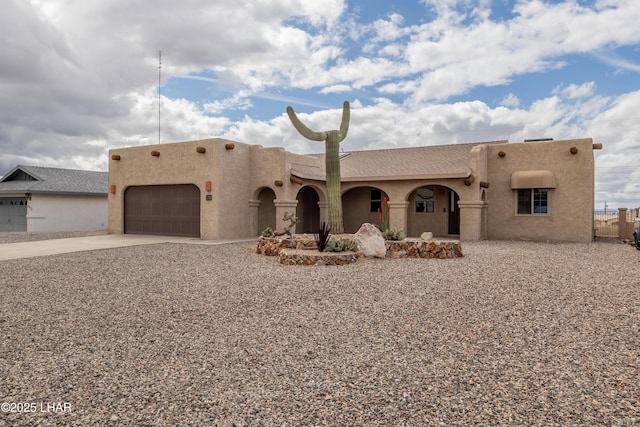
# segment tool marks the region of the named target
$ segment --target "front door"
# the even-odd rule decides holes
[[[449,206],[448,229],[448,234],[453,235],[460,235],[460,213],[458,205],[459,197],[455,191],[450,189],[449,192]]]

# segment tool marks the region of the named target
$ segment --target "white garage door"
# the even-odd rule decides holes
[[[27,231],[27,202],[26,198],[4,198],[0,197],[0,232],[17,231]]]

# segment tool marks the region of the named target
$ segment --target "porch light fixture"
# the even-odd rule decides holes
[[[116,192],[116,185],[110,185],[110,192],[111,194],[115,194]]]
[[[205,184],[205,189],[207,192],[211,192],[212,190],[212,181],[206,181]]]

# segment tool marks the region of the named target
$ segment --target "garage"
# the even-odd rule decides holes
[[[133,186],[126,189],[124,196],[124,233],[131,234],[164,235],[191,237],[200,237],[200,191],[197,186],[190,184],[176,185]]]
[[[27,202],[26,198],[9,198],[5,197],[0,199],[0,232],[23,232],[27,231]]]

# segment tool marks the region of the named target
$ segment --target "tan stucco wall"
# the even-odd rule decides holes
[[[501,144],[488,145],[488,179],[490,186],[487,192],[488,204],[488,239],[525,239],[551,241],[592,241],[592,235],[594,192],[594,168],[593,141],[589,139]],[[511,189],[511,176],[514,171],[549,170],[555,174],[556,188],[550,191],[549,209],[550,213],[546,215],[516,215],[516,190]],[[576,147],[579,151],[574,155],[570,151],[571,147]],[[506,154],[503,158],[498,155],[501,150]]]
[[[430,213],[416,212],[416,191],[413,191],[409,199],[409,204],[407,210],[407,222],[406,234],[410,237],[418,237],[424,232],[428,231],[432,232],[434,236],[443,237],[447,236],[448,232],[449,200],[449,192],[447,188],[439,186],[426,186],[434,191],[434,212]]]
[[[594,163],[591,138],[582,140],[478,145],[471,150],[468,165],[475,180],[467,186],[462,178],[422,180],[389,180],[377,182],[342,182],[342,192],[348,199],[345,203],[344,221],[347,231],[354,231],[364,221],[377,222],[377,214],[370,212],[370,187],[378,188],[386,195],[392,208],[390,226],[405,230],[408,236],[418,236],[424,231],[431,231],[437,236],[446,236],[448,229],[448,188],[456,191],[460,198],[460,240],[495,239],[522,239],[582,241],[591,241],[593,218]],[[303,185],[291,182],[289,172],[293,164],[317,166],[323,157],[291,154],[280,148],[271,148],[234,142],[234,149],[224,148],[230,141],[218,139],[196,141],[110,150],[109,183],[116,186],[115,194],[109,194],[109,232],[123,233],[123,194],[127,187],[137,185],[195,184],[201,190],[201,238],[208,239],[256,236],[267,223],[279,230],[284,228],[283,213],[297,211],[297,192],[307,184],[319,194],[320,221],[328,221],[326,187],[323,181],[305,180]],[[555,175],[557,188],[550,192],[550,214],[543,216],[516,216],[516,192],[509,187],[513,171],[550,169]],[[414,190],[424,186],[446,189],[436,194],[435,214],[415,214]],[[212,182],[212,201],[206,201],[205,184],[208,180]],[[206,154],[196,153],[196,147],[206,147]],[[111,154],[120,154],[120,161],[111,160]],[[159,157],[150,156],[152,149],[161,152]],[[572,146],[579,148],[575,155],[569,151]],[[490,188],[481,188],[480,182],[488,183]],[[499,150],[507,154],[503,157],[498,157]]]
[[[359,228],[364,219],[375,224],[379,223],[377,213],[369,212],[371,188],[378,188],[387,196],[391,207],[390,216],[390,227],[405,230],[407,237],[419,237],[424,231],[432,231],[435,236],[444,237],[448,236],[448,217],[449,213],[448,198],[448,190],[451,189],[457,192],[461,199],[475,198],[477,190],[473,187],[464,186],[462,179],[440,179],[436,180],[403,180],[383,181],[375,183],[361,182],[348,182],[342,184],[345,231]],[[436,195],[436,212],[432,214],[415,214],[415,189],[429,186],[440,189]],[[461,225],[461,238],[463,237],[464,231]],[[464,219],[461,211],[461,224]]]
[[[195,184],[201,191],[201,239],[218,239],[256,236],[261,230],[257,230],[265,223],[271,224],[275,212],[275,228],[282,229],[284,224],[282,217],[285,212],[295,212],[296,196],[301,186],[290,182],[289,171],[292,163],[313,164],[317,159],[290,153],[279,147],[269,148],[215,138],[214,139],[115,149],[109,151],[109,184],[117,186],[115,194],[109,194],[109,232],[119,234],[123,232],[124,202],[124,191],[131,186],[185,184]],[[319,192],[320,200],[326,200],[323,184],[315,187]],[[272,193],[262,191],[268,188],[275,194],[275,200],[264,195]],[[206,181],[212,182],[212,192],[206,192]],[[206,153],[196,153],[196,147],[205,147]],[[151,155],[152,150],[161,152],[157,158]],[[119,155],[121,160],[113,160],[111,155]],[[211,201],[206,200],[207,193],[213,197]],[[227,149],[227,144],[233,144],[233,149]]]
[[[363,223],[367,222],[378,225],[380,224],[379,217],[377,212],[371,212],[371,190],[376,188],[367,186],[365,187],[356,187],[342,193],[343,209],[343,220],[345,233],[356,233]],[[386,193],[382,191],[382,197],[389,197]]]
[[[267,228],[276,229],[276,209],[273,201],[276,197],[274,192],[269,188],[264,187],[260,192],[257,200],[259,201],[258,212],[258,222],[257,229],[253,230],[254,234],[258,234]]]
[[[224,148],[229,141],[218,139],[206,140],[117,149],[111,150],[109,164],[109,184],[117,186],[115,194],[109,194],[109,232],[118,234],[123,232],[123,213],[124,191],[131,186],[183,184],[194,184],[201,190],[201,238],[214,239],[248,236],[252,234],[250,228],[251,220],[249,202],[251,195],[252,161],[250,151],[252,147],[245,144],[235,143],[233,149]],[[211,181],[212,189],[210,193],[206,191],[206,181]],[[196,153],[196,147],[205,147],[206,153]],[[152,151],[161,152],[159,157],[151,156]],[[111,159],[114,154],[120,155],[120,161]],[[213,197],[211,201],[206,200],[207,193]],[[229,193],[238,197],[228,197]]]

